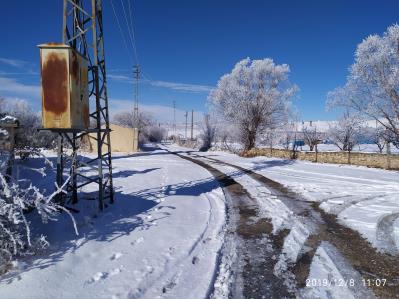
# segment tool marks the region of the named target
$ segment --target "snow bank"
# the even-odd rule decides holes
[[[66,224],[67,219],[61,218],[58,223],[45,226],[51,246],[48,251],[39,256],[19,261],[14,269],[0,280],[1,298],[8,298],[79,298],[193,298],[206,297],[215,276],[217,257],[223,240],[224,210],[224,195],[218,184],[213,181],[209,173],[200,167],[160,150],[134,154],[118,154],[113,157],[116,202],[100,214],[92,213],[97,202],[81,200],[81,212],[77,214],[80,235],[78,239],[72,236],[70,223]],[[80,197],[91,197],[95,187],[89,185],[80,192]],[[36,159],[30,159],[31,163],[36,163]]]

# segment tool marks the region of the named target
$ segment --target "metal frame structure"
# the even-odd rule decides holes
[[[79,188],[92,183],[98,184],[98,192],[99,210],[105,209],[107,198],[111,204],[114,200],[112,173],[112,164],[109,119],[108,100],[106,82],[102,9],[102,0],[64,0],[63,29],[63,43],[68,44],[88,60],[89,96],[91,107],[96,107],[89,112],[90,120],[90,127],[86,130],[62,129],[55,129],[51,131],[58,133],[57,180],[57,186],[63,185],[65,172],[69,168],[70,179],[67,184],[67,195],[59,194],[58,201],[64,205],[70,203],[74,204],[78,202],[77,192]],[[79,158],[77,152],[82,142],[83,137],[94,139],[97,145],[97,156],[92,159]],[[83,168],[91,170],[96,174],[88,176],[82,173]],[[69,149],[64,146],[68,145]]]

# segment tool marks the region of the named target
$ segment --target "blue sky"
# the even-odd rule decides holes
[[[335,119],[335,113],[325,111],[326,92],[344,83],[357,44],[370,34],[382,34],[390,24],[399,22],[399,1],[362,1],[358,0],[314,1],[260,1],[250,0],[210,1],[206,0],[196,1],[130,0],[133,10],[138,56],[145,78],[140,87],[140,103],[143,109],[151,111],[163,121],[172,120],[171,109],[172,101],[176,101],[178,119],[182,119],[184,110],[206,111],[205,105],[209,89],[215,86],[220,76],[230,71],[236,62],[246,57],[257,59],[270,57],[277,63],[288,63],[291,68],[291,81],[299,86],[300,90],[295,103],[302,119]],[[10,98],[27,99],[36,110],[40,109],[39,49],[35,45],[51,41],[61,41],[62,23],[62,0],[21,1],[4,1],[0,14],[0,22],[2,39],[0,49],[0,95]],[[129,78],[135,59],[131,48],[126,49],[117,25],[110,0],[104,0],[104,9],[106,60],[109,75],[108,82],[111,114],[132,107],[132,86]],[[128,34],[121,3],[128,9],[128,0],[112,0],[127,40]]]

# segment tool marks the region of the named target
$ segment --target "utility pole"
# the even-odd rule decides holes
[[[194,122],[193,121],[194,111],[192,108],[191,123],[191,141],[193,141],[193,126]]]
[[[140,125],[138,104],[139,102],[139,88],[140,70],[140,66],[135,64],[134,68],[133,73],[135,81],[134,98],[133,120],[133,151],[138,151],[139,133],[139,125]]]
[[[133,122],[134,129],[139,127],[139,114],[138,110],[139,94],[139,87],[140,71],[140,67],[139,65],[135,65],[134,68],[133,73],[135,81],[134,100]]]
[[[173,104],[173,131],[176,136],[176,103],[174,99]]]
[[[185,138],[187,142],[187,136],[188,122],[188,113],[186,110],[185,115]]]

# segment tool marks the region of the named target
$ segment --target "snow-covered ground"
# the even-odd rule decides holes
[[[233,154],[215,151],[206,153],[196,152],[191,153],[180,147],[169,144],[168,148],[181,154],[197,158],[202,156],[201,161],[206,161],[215,168],[227,174],[242,185],[257,202],[265,218],[272,219],[274,235],[280,229],[289,229],[290,231],[284,241],[282,251],[274,268],[274,274],[285,279],[287,287],[295,292],[294,283],[294,275],[289,269],[291,265],[296,263],[302,255],[310,250],[306,244],[308,238],[314,234],[318,235],[318,229],[311,220],[294,214],[290,207],[277,196],[273,195],[265,186],[236,168],[213,160],[223,161],[253,171],[282,184],[302,196],[305,202],[317,202],[324,211],[337,216],[338,222],[358,232],[374,246],[380,252],[397,255],[399,246],[399,187],[397,183],[399,179],[399,172],[344,165],[324,164],[261,157],[249,158],[243,158]],[[338,250],[328,242],[322,241],[318,247],[311,262],[309,275],[306,281],[306,287],[300,290],[296,295],[302,298],[375,298],[374,294],[364,286],[364,278]],[[352,242],[356,240],[344,240],[344,248],[346,242]],[[382,277],[376,277],[378,281]]]
[[[214,151],[210,155],[214,158],[250,169],[278,182],[301,194],[309,201],[322,202],[320,207],[329,213],[336,214],[340,222],[353,229],[358,231],[378,249],[393,253],[398,253],[399,242],[399,172],[345,165],[321,164],[303,161],[261,157],[245,158],[230,153]],[[198,153],[205,156],[210,153]]]
[[[0,287],[0,297],[9,299],[16,298],[189,298],[202,298],[207,296],[215,276],[217,254],[222,244],[225,209],[223,192],[207,171],[162,150],[157,150],[146,153],[113,155],[116,202],[94,217],[92,212],[96,202],[85,201],[80,206],[81,212],[76,215],[80,235],[75,238],[70,220],[64,216],[56,223],[52,222],[40,227],[42,233],[46,233],[52,246],[40,255],[22,259],[14,263],[14,269],[1,278]],[[38,164],[33,158],[29,163]]]
[[[62,214],[59,221],[35,226],[33,234],[46,234],[51,246],[43,252],[14,261],[14,268],[0,279],[0,298],[205,298],[213,294],[214,298],[228,297],[229,280],[236,274],[231,267],[232,261],[237,258],[233,242],[227,242],[235,235],[230,231],[225,235],[228,218],[225,195],[214,177],[203,168],[167,151],[176,151],[184,157],[197,157],[219,171],[230,176],[243,187],[253,200],[252,205],[259,207],[258,219],[270,219],[272,226],[271,234],[259,243],[269,247],[269,238],[286,229],[287,233],[281,243],[281,250],[272,256],[276,261],[271,270],[275,276],[286,280],[285,287],[301,298],[373,298],[371,291],[363,286],[354,288],[349,284],[343,286],[331,285],[331,281],[361,280],[361,276],[335,246],[322,239],[309,263],[308,286],[299,290],[295,285],[295,277],[290,268],[309,250],[307,240],[321,231],[312,215],[306,217],[296,214],[283,198],[255,179],[230,165],[216,163],[212,158],[253,171],[281,184],[301,195],[300,199],[307,203],[317,202],[325,212],[337,215],[338,222],[358,232],[382,253],[398,254],[399,242],[399,172],[344,165],[323,164],[263,157],[245,158],[229,153],[216,151],[190,154],[188,149],[172,145],[163,145],[165,149],[153,148],[134,154],[114,154],[113,159],[116,202],[101,213],[96,212],[97,201],[81,200],[78,206],[80,213],[75,215],[78,224],[79,236],[75,236],[71,222],[66,214]],[[55,174],[47,169],[45,178],[41,178],[40,173],[29,174],[27,169],[19,172],[19,177],[30,177],[38,187],[51,192]],[[45,166],[42,158],[30,158],[27,163],[37,168]],[[94,189],[89,185],[80,192],[81,198],[90,197]],[[55,155],[47,151],[46,156],[55,160]],[[33,217],[30,221],[38,221]]]
[[[378,146],[375,144],[358,144],[353,148],[353,152],[374,153],[378,153],[380,152]],[[332,144],[319,144],[318,147],[318,151],[323,152],[335,152],[340,151],[338,147],[336,145]],[[392,145],[391,146],[390,148],[391,154],[399,154],[399,149]],[[299,147],[299,150],[309,151],[309,146],[306,145],[302,147]],[[383,149],[382,153],[387,153],[387,149],[386,145]],[[281,146],[276,146],[276,148],[284,148],[284,146],[280,145]]]

